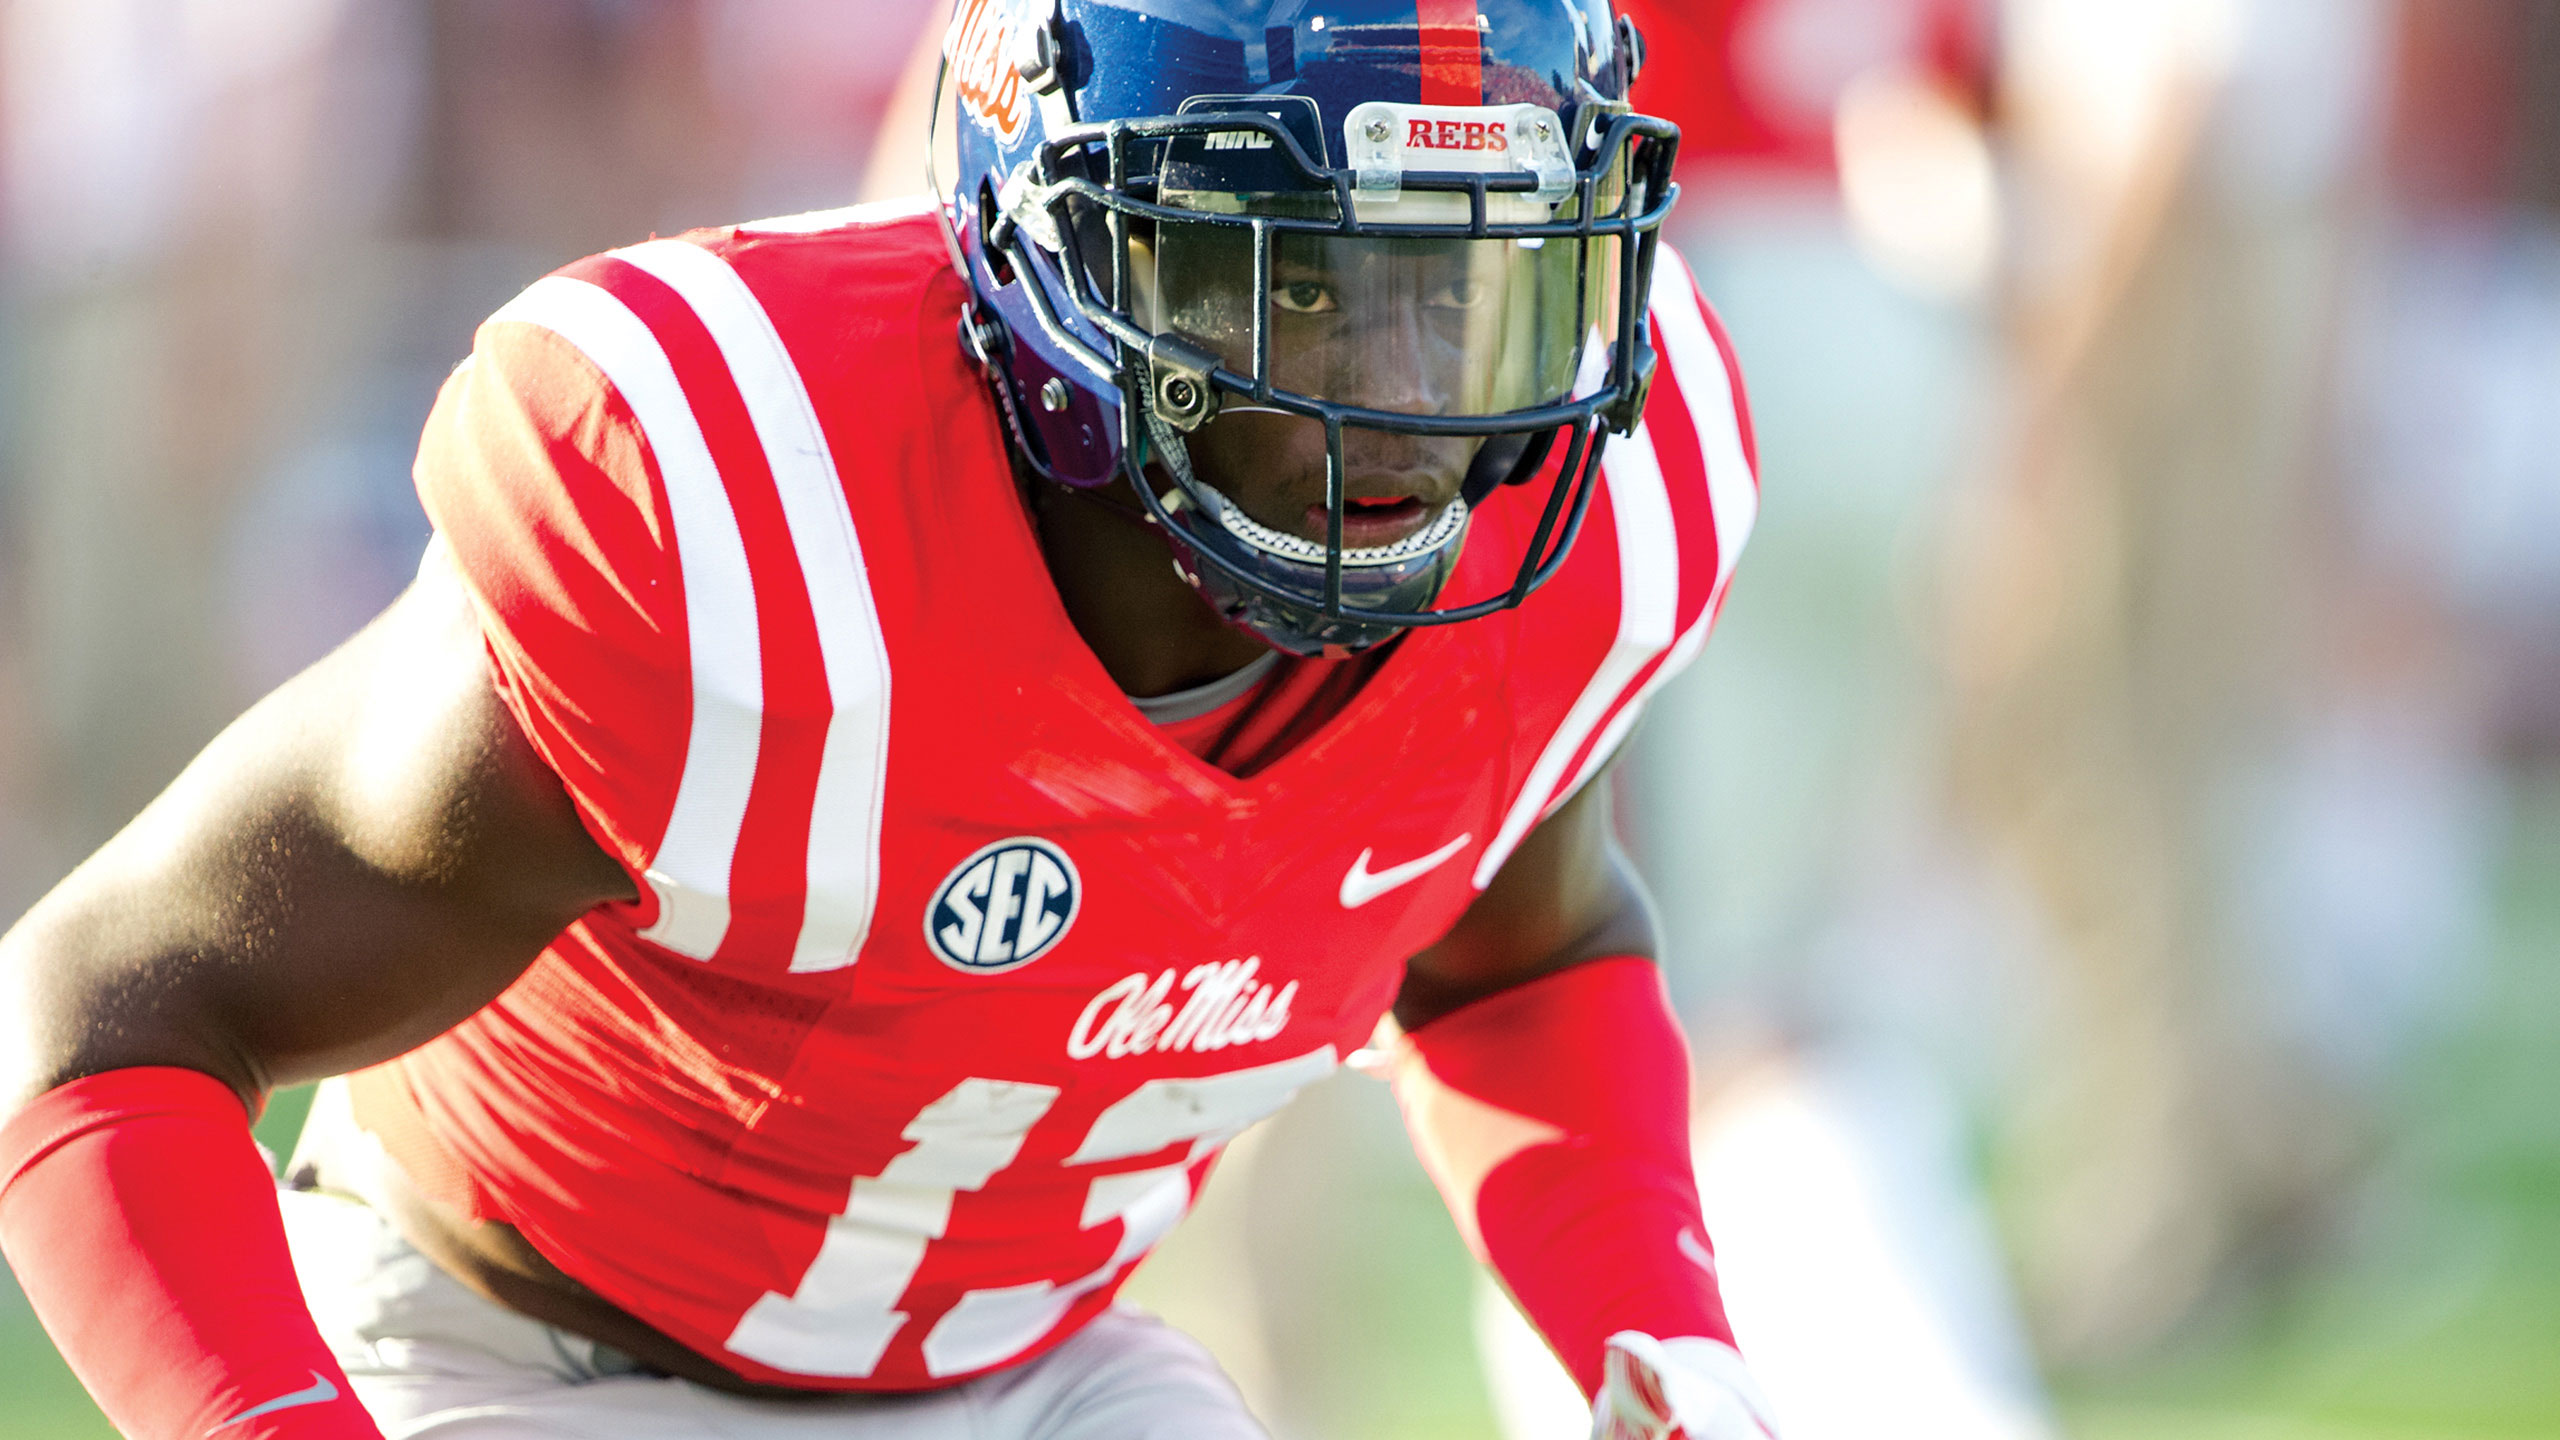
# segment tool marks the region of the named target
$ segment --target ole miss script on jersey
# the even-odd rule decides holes
[[[1639,704],[1703,643],[1756,499],[1731,357],[1678,261],[1664,250],[1653,300],[1662,365],[1643,430],[1610,445],[1606,481],[1569,563],[1518,611],[1408,634],[1343,710],[1279,760],[1240,780],[1173,745],[1126,702],[1062,612],[1015,484],[992,399],[953,338],[963,293],[929,211],[844,212],[649,243],[582,262],[539,282],[486,323],[431,418],[417,474],[427,508],[480,607],[497,687],[597,838],[635,876],[640,898],[583,917],[483,1013],[356,1084],[360,1111],[428,1190],[519,1229],[568,1275],[747,1377],[815,1387],[921,1388],[1026,1358],[1091,1316],[1186,1209],[1218,1147],[1362,1044],[1397,990],[1403,959],[1443,935],[1536,822],[1592,776],[1632,726]],[[1478,509],[1452,599],[1508,583],[1543,497],[1511,488]]]

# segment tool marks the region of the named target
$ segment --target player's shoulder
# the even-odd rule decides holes
[[[930,431],[934,416],[966,402],[952,377],[961,289],[932,202],[920,198],[693,231],[589,255],[535,281],[483,322],[428,437],[434,449],[506,450],[517,460],[496,467],[428,465],[419,476],[432,514],[451,474],[488,474],[546,491],[557,468],[600,462],[637,498],[694,470],[734,485],[758,449],[801,453],[829,436],[860,434],[873,450],[896,451],[902,433]]]
[[[915,317],[921,292],[938,284],[956,286],[945,219],[932,196],[920,195],[744,223],[681,236],[731,266],[771,304],[823,304],[839,322],[875,328]]]
[[[564,343],[615,382],[617,358],[636,366],[653,349],[679,360],[706,339],[725,356],[739,343],[823,330],[828,358],[837,363],[878,366],[912,344],[956,285],[938,212],[928,196],[689,231],[585,256],[543,277],[488,318],[475,340],[476,353],[497,355],[512,366],[539,366]]]
[[[574,552],[601,570],[663,567],[693,515],[713,539],[737,530],[739,508],[762,514],[768,491],[857,437],[870,453],[900,455],[924,449],[938,414],[962,404],[946,351],[956,351],[957,289],[935,208],[922,198],[688,232],[587,256],[539,279],[486,319],[429,421],[415,477],[426,509],[474,574],[520,564],[532,549]],[[885,486],[872,504],[896,504],[902,487]]]

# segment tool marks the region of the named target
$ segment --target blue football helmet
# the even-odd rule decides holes
[[[959,166],[945,205],[973,294],[962,338],[992,378],[1022,462],[1046,481],[1089,489],[1124,477],[1173,544],[1177,569],[1226,617],[1292,654],[1353,651],[1416,626],[1464,621],[1518,604],[1556,571],[1581,527],[1607,435],[1634,427],[1654,364],[1644,307],[1659,225],[1671,205],[1676,127],[1627,106],[1640,45],[1604,0],[963,0],[944,47]],[[1471,603],[1434,609],[1464,540],[1470,511],[1503,484],[1547,484],[1533,538],[1511,583]],[[1289,483],[1252,487],[1264,510],[1231,477],[1284,472]]]

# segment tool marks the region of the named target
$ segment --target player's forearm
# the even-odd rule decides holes
[[[271,1177],[248,1135],[245,1111],[222,1083],[192,1070],[131,1069],[90,1076],[41,1095],[0,1129],[0,1246],[47,1331],[112,1422],[133,1440],[378,1440],[379,1434],[310,1319],[286,1247]]]
[[[1730,1342],[1698,1206],[1687,1146],[1688,1055],[1654,967],[1640,958],[1621,957],[1577,965],[1457,1010],[1405,1037],[1397,1053],[1396,1090],[1417,1147],[1474,1251],[1494,1268],[1588,1393],[1599,1387],[1604,1341],[1621,1329]]]

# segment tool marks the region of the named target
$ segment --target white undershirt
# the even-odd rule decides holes
[[[1198,686],[1150,697],[1128,696],[1129,702],[1150,722],[1157,725],[1175,724],[1202,716],[1236,700],[1258,685],[1278,663],[1280,653],[1270,650],[1231,674]]]

